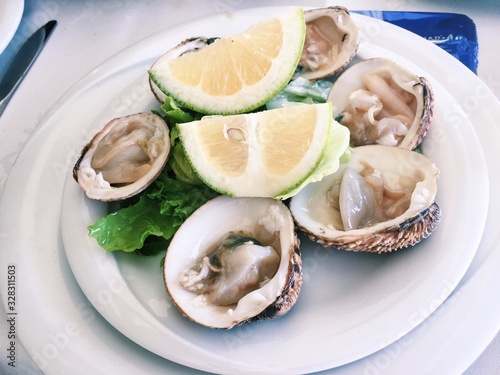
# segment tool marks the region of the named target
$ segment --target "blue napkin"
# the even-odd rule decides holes
[[[353,11],[353,12],[380,19],[408,30],[434,43],[455,57],[469,68],[472,72],[477,73],[478,59],[478,43],[476,27],[473,21],[465,15],[461,14],[448,13],[418,12],[380,11]]]

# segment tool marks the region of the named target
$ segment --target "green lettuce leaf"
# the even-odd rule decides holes
[[[159,115],[166,121],[170,129],[170,134],[171,150],[168,162],[169,167],[170,167],[178,180],[187,183],[201,185],[202,181],[198,177],[193,170],[185,155],[180,142],[178,129],[176,125],[179,123],[189,122],[199,120],[203,115],[185,108],[181,108],[171,97],[167,96],[162,106],[161,107],[162,113],[156,113]]]
[[[89,235],[95,238],[101,247],[109,251],[121,250],[126,252],[130,252],[142,248],[147,237],[153,235],[167,239],[174,235],[174,218],[162,215],[154,200],[146,195],[142,195],[136,204],[123,208],[100,219],[95,224],[88,226]]]
[[[175,175],[177,179],[183,182],[193,184],[199,185],[204,184],[194,171],[185,154],[182,146],[179,139],[179,134],[177,126],[172,126],[170,134],[171,146],[171,150],[169,158],[168,163]]]
[[[141,195],[137,203],[107,215],[88,227],[89,235],[95,238],[101,247],[109,251],[121,251],[130,252],[141,249],[140,252],[147,255],[156,253],[167,248],[169,241],[186,218],[203,204],[217,195],[217,193],[205,186],[188,184],[170,177],[167,172],[163,172],[153,184],[153,187]]]
[[[271,109],[280,108],[291,104],[292,103],[303,103],[307,104],[322,103],[326,102],[329,92],[332,86],[332,82],[325,80],[311,81],[300,77],[291,81],[288,85],[266,104],[266,109],[270,110]]]
[[[167,96],[161,108],[165,115],[163,116],[168,125],[174,125],[178,123],[189,122],[194,120],[197,115],[188,110],[181,109],[177,104],[171,97]]]

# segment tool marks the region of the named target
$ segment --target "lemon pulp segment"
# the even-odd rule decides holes
[[[172,74],[178,81],[190,86],[200,86],[205,93],[216,96],[227,95],[232,95],[240,91],[244,86],[253,85],[269,72],[272,65],[272,60],[277,57],[282,46],[283,40],[283,32],[281,24],[277,19],[267,21],[264,25],[254,26],[244,33],[231,37],[217,40],[196,53],[187,53],[170,62],[170,70]]]
[[[220,118],[211,118],[199,123],[196,129],[197,136],[200,140],[200,150],[206,158],[206,162],[211,165],[223,175],[230,177],[238,176],[244,173],[247,167],[248,159],[248,143],[239,137],[237,133],[241,131],[242,127],[245,127],[245,118],[237,116],[229,116],[224,118],[224,121],[220,121]]]
[[[279,119],[267,112],[262,112],[261,119],[261,126],[259,134],[259,140],[262,145],[263,149],[262,157],[264,166],[269,173],[275,175],[284,175],[291,171],[303,158],[309,149],[313,139],[316,126],[316,111],[303,111],[298,118],[296,111],[281,111]]]

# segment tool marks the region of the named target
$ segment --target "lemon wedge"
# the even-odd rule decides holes
[[[186,156],[195,172],[204,183],[220,193],[231,196],[287,198],[295,194],[309,182],[321,180],[324,176],[335,172],[339,166],[339,159],[349,147],[349,130],[332,119],[332,103],[322,104],[299,104],[271,110],[246,114],[223,116],[206,116],[200,120],[187,123],[178,124],[180,140]]]
[[[206,114],[234,114],[248,112],[260,107],[279,92],[291,79],[299,61],[305,38],[305,22],[303,8],[295,8],[280,16],[262,21],[255,24],[242,33],[218,39],[201,49],[172,58],[168,53],[158,60],[149,70],[149,76],[154,85],[166,95],[171,97],[182,106]]]

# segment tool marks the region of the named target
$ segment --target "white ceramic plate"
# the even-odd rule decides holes
[[[20,23],[22,16],[24,8],[24,0],[0,0],[0,54],[2,53],[12,39]]]
[[[164,35],[156,35],[133,47],[133,55],[127,50],[104,64],[98,73],[88,77],[70,91],[46,117],[25,147],[9,178],[2,200],[1,241],[10,252],[1,261],[17,264],[20,278],[24,282],[19,287],[19,309],[26,324],[20,327],[20,335],[31,356],[47,373],[75,371],[75,362],[82,373],[102,373],[117,371],[140,373],[185,372],[185,370],[144,350],[127,340],[103,321],[82,294],[74,280],[66,262],[58,229],[60,203],[64,180],[76,154],[72,146],[81,142],[84,132],[77,134],[66,125],[71,122],[75,128],[88,126],[87,118],[98,113],[143,72],[145,68],[163,48]],[[426,69],[453,94],[453,67],[456,62],[413,35],[388,25],[378,23],[379,28],[374,43],[380,39],[403,56],[428,55]],[[116,284],[112,283],[99,291],[93,301],[99,309],[112,305]],[[493,129],[495,124],[485,107],[485,111],[476,112],[475,120]],[[439,303],[453,285],[442,283],[438,302],[434,302],[436,295],[430,294],[423,306]],[[456,85],[463,89],[475,86],[485,87],[473,75],[464,75],[464,81]],[[123,97],[114,109],[116,114],[141,92],[140,88],[129,97]],[[238,22],[242,18],[248,21],[262,14],[262,9],[236,14]],[[439,61],[448,68],[434,73],[433,61],[430,57],[434,52],[440,57]],[[482,141],[491,153],[499,138],[489,138],[483,133]],[[209,25],[221,21],[219,16],[199,23]],[[370,21],[362,17],[356,17],[363,26],[370,26]],[[193,25],[177,28],[177,32],[186,33]],[[414,354],[417,359],[420,345],[414,344]],[[239,342],[243,342],[249,334],[240,333]],[[470,133],[466,120],[464,138]],[[89,268],[88,274],[92,275],[95,271]],[[276,9],[266,9],[267,14]],[[459,110],[460,124],[463,116]],[[444,272],[443,281],[449,275]],[[411,355],[412,349],[405,352]],[[456,114],[452,110],[448,115]]]
[[[122,333],[147,349],[165,358],[199,369],[218,372],[269,372],[284,373],[322,370],[351,362],[379,350],[404,335],[421,322],[444,301],[460,280],[473,258],[481,237],[487,211],[487,198],[476,205],[460,205],[463,200],[471,200],[478,196],[488,197],[488,177],[482,150],[472,126],[449,93],[429,74],[403,58],[372,43],[363,41],[358,52],[359,59],[380,56],[390,57],[431,80],[436,96],[435,118],[424,145],[424,153],[433,160],[441,170],[438,199],[443,215],[440,226],[431,237],[414,248],[387,255],[360,254],[328,251],[302,238],[305,281],[298,303],[288,315],[281,319],[248,325],[228,331],[220,331],[203,328],[183,318],[166,296],[159,264],[161,256],[145,258],[130,254],[104,252],[87,233],[86,227],[106,213],[106,205],[87,200],[69,172],[62,200],[62,234],[65,251],[74,274],[83,291],[105,318]],[[147,75],[143,75],[112,100],[91,127],[91,135],[117,114],[117,107],[126,114],[159,108],[148,88]],[[188,34],[165,32],[163,36],[166,44],[172,46],[191,35],[222,35],[239,31],[249,19],[245,16],[242,20],[238,17],[216,22],[192,25]],[[83,137],[77,144],[65,142],[68,148],[81,149],[88,139]],[[136,60],[134,47],[127,51],[131,64]],[[418,309],[428,303],[430,297],[435,302],[422,313]],[[109,304],[98,303],[99,297],[106,294]]]

